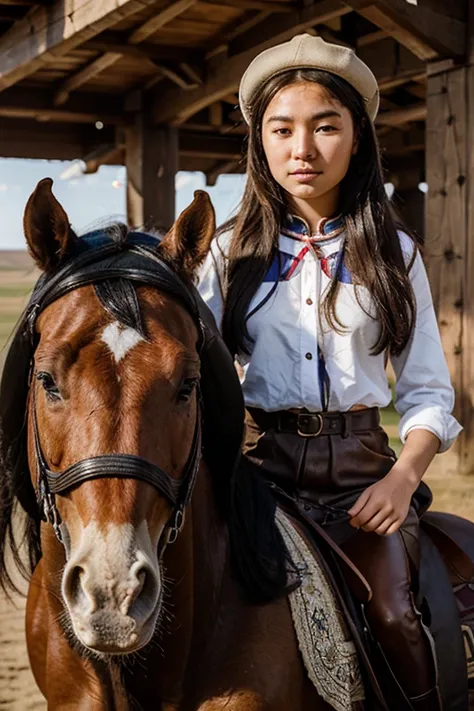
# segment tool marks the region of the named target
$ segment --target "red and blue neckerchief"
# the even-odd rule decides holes
[[[345,229],[344,219],[340,216],[331,219],[323,218],[318,225],[318,230],[316,234],[310,235],[308,226],[303,219],[293,215],[288,215],[281,229],[281,234],[304,243],[304,245],[297,255],[291,254],[279,249],[265,277],[264,282],[288,281],[300,271],[303,259],[310,250],[320,259],[322,269],[328,278],[334,278],[343,283],[352,283],[351,275],[344,262],[343,249],[338,250],[326,256],[322,254],[319,248],[320,244],[339,236]]]

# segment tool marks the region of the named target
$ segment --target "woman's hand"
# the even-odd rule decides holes
[[[352,508],[348,512],[351,517],[350,524],[356,528],[361,528],[367,532],[374,532],[380,535],[390,535],[398,530],[407,517],[412,496],[418,485],[419,479],[417,475],[403,468],[398,461],[383,479],[367,488],[360,496]]]
[[[416,490],[425,472],[439,448],[440,440],[430,431],[420,428],[411,430],[408,434],[399,459],[393,466],[389,473],[380,481],[367,488],[348,512],[351,517],[350,524],[356,528],[361,528],[367,532],[374,532],[380,535],[390,535],[398,530],[405,520],[407,516],[412,496]]]

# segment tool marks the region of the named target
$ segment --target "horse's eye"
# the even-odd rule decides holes
[[[178,402],[184,402],[188,401],[198,381],[198,378],[187,378],[183,380],[183,381],[178,392]]]
[[[47,394],[47,398],[52,401],[56,401],[61,399],[60,392],[53,378],[50,373],[41,371],[37,373],[36,378],[43,383],[42,385]]]

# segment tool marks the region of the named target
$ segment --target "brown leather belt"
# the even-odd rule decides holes
[[[326,435],[341,435],[345,437],[354,432],[371,430],[380,426],[380,415],[378,407],[367,408],[343,412],[324,412],[314,413],[303,410],[297,411],[285,411],[267,412],[261,409],[249,407],[247,409],[250,415],[259,428],[265,431],[272,429],[282,432],[296,433],[303,437],[316,437]]]

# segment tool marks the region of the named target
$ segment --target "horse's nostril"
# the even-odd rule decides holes
[[[132,616],[141,616],[146,609],[155,606],[159,588],[158,581],[153,572],[145,565],[135,572],[135,585],[133,593],[129,601],[129,607],[128,614]]]
[[[81,579],[84,575],[85,571],[81,566],[75,566],[68,573],[65,583],[65,593],[71,605],[78,605],[84,596],[84,591],[82,586]]]

